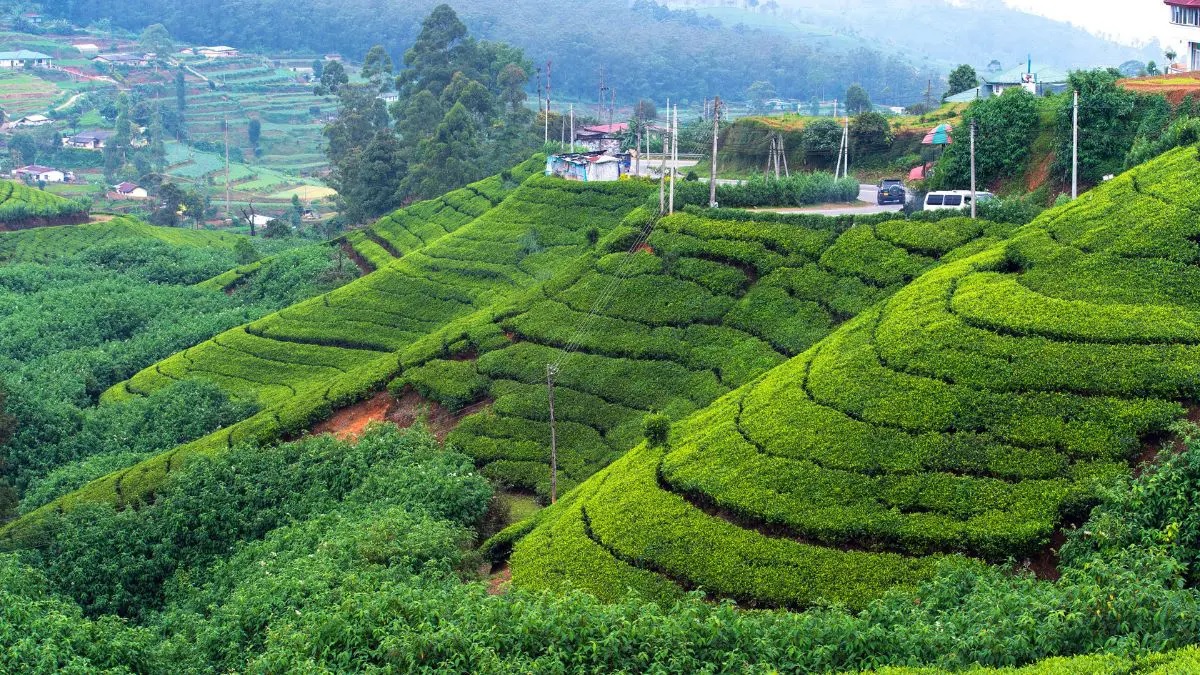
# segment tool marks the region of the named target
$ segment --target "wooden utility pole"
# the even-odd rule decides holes
[[[223,118],[224,136],[225,162],[225,211],[226,219],[232,226],[231,209],[230,165],[229,136],[229,127],[227,118]],[[251,223],[251,236],[253,236],[253,223]]]
[[[1079,110],[1079,95],[1077,89],[1073,94],[1073,119],[1072,142],[1072,199],[1078,198],[1078,164]]]
[[[845,137],[844,132],[840,139],[837,154],[837,158],[835,168],[835,179],[840,178],[842,167],[843,149],[845,141]]]
[[[971,191],[971,218],[975,219],[977,214],[976,203],[977,199],[976,186],[976,162],[975,151],[976,129],[976,120],[972,118],[970,126],[970,169]]]
[[[773,145],[773,162],[775,178],[778,180],[781,176],[781,165],[779,157],[781,148],[781,135],[776,134]]]
[[[557,455],[556,422],[554,406],[554,379],[559,371],[554,364],[547,364],[547,378],[551,443],[550,464],[551,468],[550,479],[550,498],[551,504],[556,503],[557,493]]]
[[[666,159],[669,146],[669,142],[667,134],[660,134],[662,142],[660,173],[659,210],[660,216],[666,213],[665,194],[665,187],[667,178],[666,173]],[[667,102],[668,122],[668,129],[670,125],[670,102],[668,98]]]
[[[713,101],[713,134],[712,151],[710,173],[710,193],[709,208],[717,208],[716,192],[717,190],[717,165],[719,122],[720,99],[717,95]]]
[[[671,131],[671,140],[672,158],[670,170],[671,172],[671,180],[668,207],[668,214],[674,214],[674,200],[677,175],[678,153],[678,113],[676,105],[672,112]]]
[[[569,140],[570,144],[571,152],[574,152],[574,142],[575,126],[573,110],[573,102],[570,107],[570,136]]]
[[[545,113],[545,120],[544,124],[546,137],[544,142],[548,144],[548,122],[551,106],[551,73],[552,61],[548,60],[546,63],[546,90]]]
[[[545,99],[543,96],[543,91],[542,87],[543,81],[540,67],[535,67],[537,83],[537,90],[539,109],[539,114],[543,115],[544,119],[548,117],[548,111],[545,110]]]

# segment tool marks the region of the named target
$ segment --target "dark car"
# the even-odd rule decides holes
[[[907,193],[901,181],[897,179],[884,179],[878,184],[877,199],[877,204],[882,205],[891,203],[898,204],[904,204],[907,199]]]

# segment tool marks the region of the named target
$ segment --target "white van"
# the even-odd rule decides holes
[[[949,191],[936,191],[928,193],[923,204],[923,209],[928,211],[937,210],[948,210],[969,209],[971,205],[972,193],[968,190],[953,190]],[[992,193],[984,191],[976,191],[977,202],[984,202],[995,198]]]

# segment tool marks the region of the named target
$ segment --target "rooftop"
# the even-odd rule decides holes
[[[1026,62],[1018,66],[997,74],[985,74],[980,78],[987,84],[1019,84],[1023,82],[1023,78],[1026,73],[1034,74],[1034,81],[1041,84],[1058,83],[1066,83],[1069,75],[1064,71],[1049,67],[1033,64],[1031,68]]]
[[[51,59],[51,56],[43,53],[23,49],[16,51],[6,51],[0,52],[0,60],[38,60]]]

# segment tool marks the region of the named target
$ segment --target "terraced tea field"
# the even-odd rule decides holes
[[[1031,557],[1047,546],[1056,529],[1085,515],[1101,486],[1126,473],[1145,439],[1166,430],[1200,394],[1199,223],[1194,216],[1200,200],[1190,186],[1200,175],[1193,148],[1169,153],[1046,215],[1007,239],[970,255],[957,254],[838,327],[830,336],[676,425],[668,446],[639,446],[535,518],[496,540],[498,548],[524,533],[512,552],[513,582],[526,588],[583,588],[609,599],[632,587],[647,597],[667,599],[693,588],[753,606],[802,608],[829,601],[859,608],[891,587],[912,585],[930,574],[940,555],[961,555],[994,562]],[[913,242],[908,233],[892,232],[893,240]]]
[[[42,262],[69,255],[100,245],[124,239],[155,239],[175,246],[232,249],[238,240],[246,238],[241,235],[223,232],[191,230],[179,228],[156,227],[132,218],[118,217],[108,221],[84,224],[34,228],[10,232],[0,231],[0,262]]]
[[[0,231],[49,222],[69,222],[87,219],[88,206],[83,202],[65,199],[45,191],[37,189],[15,181],[0,180]]]

